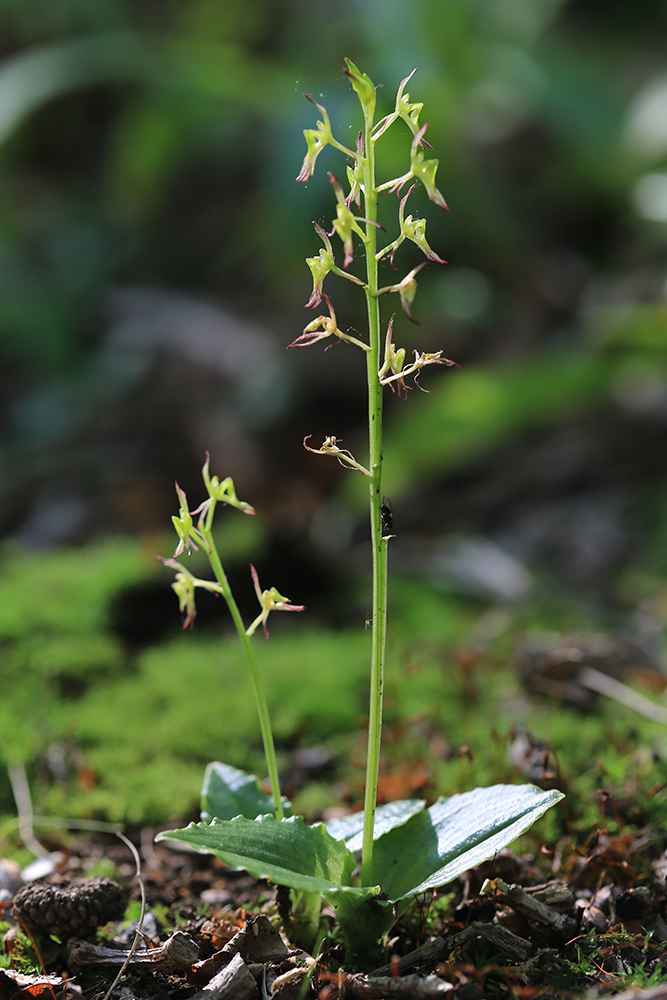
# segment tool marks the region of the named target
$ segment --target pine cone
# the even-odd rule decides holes
[[[79,879],[56,874],[49,882],[36,882],[26,885],[17,892],[13,900],[13,910],[16,918],[34,933],[54,934],[63,941],[74,936],[84,938],[108,921],[123,918],[128,896],[118,883],[106,877],[94,877],[87,879]]]

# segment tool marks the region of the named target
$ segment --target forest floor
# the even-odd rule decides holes
[[[611,837],[601,827],[582,849],[561,843],[552,854],[518,856],[509,849],[440,891],[417,901],[394,927],[385,950],[385,965],[359,972],[341,971],[342,951],[337,943],[334,916],[324,911],[323,921],[332,928],[315,955],[294,947],[279,918],[275,887],[228,868],[215,858],[175,846],[153,845],[154,830],[144,829],[133,838],[141,859],[138,869],[128,847],[115,838],[83,837],[63,852],[58,870],[44,880],[65,887],[70,882],[74,901],[81,876],[103,871],[120,883],[130,897],[124,919],[86,935],[87,947],[61,930],[61,941],[40,933],[7,901],[4,905],[5,955],[0,972],[0,997],[103,1000],[137,934],[142,888],[146,899],[139,949],[112,991],[115,1000],[262,998],[293,1000],[309,997],[417,998],[446,997],[452,1000],[479,1000],[506,997],[564,1000],[571,997],[642,997],[646,1000],[667,1000],[667,926],[661,914],[665,913],[667,856],[661,849],[661,835],[648,828]],[[5,862],[6,883],[13,869]]]

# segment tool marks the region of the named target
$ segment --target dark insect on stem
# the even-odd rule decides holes
[[[380,509],[382,532],[382,537],[386,537],[392,533],[393,527],[393,512],[391,503],[388,497],[384,496],[380,505]]]

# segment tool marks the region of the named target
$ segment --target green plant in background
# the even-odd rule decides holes
[[[369,453],[367,468],[329,435],[320,448],[304,447],[315,453],[331,456],[368,479],[373,560],[373,593],[369,721],[364,812],[322,824],[306,825],[301,817],[283,818],[268,719],[248,639],[272,608],[294,610],[276,590],[261,592],[254,569],[253,578],[263,612],[245,631],[210,536],[215,503],[225,501],[251,514],[253,510],[237,500],[230,480],[209,480],[208,459],[203,472],[210,498],[202,505],[197,529],[180,490],[181,510],[174,522],[180,539],[177,554],[197,541],[205,546],[218,585],[194,578],[174,559],[164,563],[179,570],[175,586],[188,625],[193,617],[196,586],[224,594],[247,653],[255,685],[274,802],[258,793],[255,778],[214,762],[207,770],[202,799],[202,822],[180,830],[162,832],[157,839],[171,839],[217,855],[224,863],[288,887],[298,895],[309,927],[316,927],[317,893],[335,907],[346,948],[346,962],[358,965],[372,960],[384,935],[416,894],[441,886],[511,842],[563,796],[558,790],[545,792],[533,786],[499,785],[441,799],[427,810],[425,800],[407,800],[376,807],[382,722],[382,707],[387,618],[387,551],[394,521],[390,502],[382,494],[382,393],[385,385],[407,395],[406,379],[430,365],[454,365],[441,352],[415,354],[413,362],[406,364],[406,352],[393,344],[393,316],[383,342],[380,326],[379,296],[397,292],[408,319],[416,291],[416,267],[399,282],[379,288],[378,263],[385,258],[392,260],[405,239],[416,243],[428,259],[443,262],[425,240],[426,221],[404,214],[412,186],[399,202],[397,238],[377,249],[377,203],[380,192],[400,192],[409,181],[421,182],[432,202],[447,207],[434,182],[438,161],[424,156],[426,126],[418,125],[422,104],[412,103],[405,89],[410,77],[400,83],[394,111],[375,123],[376,90],[371,80],[348,59],[345,70],[360,101],[364,121],[354,151],[335,140],[326,110],[317,104],[323,120],[304,132],[308,150],[297,181],[311,178],[321,149],[330,144],[351,160],[347,168],[348,195],[331,173],[337,213],[330,235],[315,225],[324,245],[317,257],[308,259],[314,288],[307,306],[317,307],[325,297],[329,313],[313,320],[289,347],[306,346],[333,337],[364,351],[367,361]],[[363,288],[367,301],[368,339],[364,342],[339,328],[332,302],[323,292],[323,281],[331,272]],[[377,141],[400,119],[413,133],[408,171],[379,185],[376,180],[375,153]],[[366,265],[365,281],[347,270],[354,258],[354,236],[362,241]],[[345,248],[343,269],[337,266],[330,238],[336,233]],[[354,215],[352,204],[361,210],[362,195],[364,216]],[[360,874],[356,875],[358,850],[362,852]]]

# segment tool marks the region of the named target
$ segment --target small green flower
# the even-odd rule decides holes
[[[335,232],[343,243],[345,257],[343,266],[346,270],[353,259],[354,252],[352,235],[353,231],[365,241],[365,235],[349,207],[349,203],[344,194],[342,187],[334,175],[329,171],[328,176],[336,197],[337,205],[336,209],[337,217],[333,224],[333,229],[329,236]]]
[[[324,247],[320,250],[318,257],[307,258],[306,262],[311,272],[313,280],[313,289],[310,297],[305,308],[314,308],[320,304],[322,297],[322,289],[324,280],[327,275],[335,266],[335,260],[330,240],[327,234],[318,223],[313,223],[315,230],[324,243]]]
[[[413,190],[416,185],[413,184],[401,201],[399,209],[399,222],[402,236],[414,242],[422,251],[428,259],[441,263],[448,263],[436,254],[429,245],[425,237],[426,224],[426,220],[422,219],[414,219],[411,215],[405,218],[405,207],[408,199]]]
[[[332,142],[332,135],[330,121],[326,109],[313,100],[305,93],[304,97],[317,107],[323,117],[323,121],[318,121],[316,129],[306,129],[303,133],[307,143],[307,152],[300,171],[296,178],[297,182],[307,182],[313,175],[316,161],[323,148]]]
[[[415,297],[417,290],[417,282],[415,279],[416,274],[428,263],[425,261],[411,270],[400,282],[386,289],[387,293],[397,292],[399,294],[402,307],[408,319],[417,325],[420,323],[412,317],[410,309]]]
[[[399,389],[399,395],[408,388],[405,383],[405,378],[411,374],[414,378],[414,382],[421,391],[428,392],[420,385],[418,378],[423,368],[434,364],[460,368],[460,366],[455,362],[443,357],[442,351],[431,353],[419,353],[416,349],[413,353],[415,360],[400,371],[390,375],[384,374],[386,365],[379,374],[379,380],[382,385],[389,385],[393,390],[393,383],[397,382]]]
[[[242,513],[250,515],[255,515],[256,511],[251,505],[243,501],[238,500],[231,477],[227,477],[221,483],[217,476],[211,477],[209,473],[210,455],[206,451],[206,461],[202,470],[202,474],[204,481],[210,500],[230,505],[241,511]]]
[[[177,570],[175,582],[171,585],[179,600],[179,610],[186,615],[182,629],[193,628],[196,616],[195,595],[195,588],[200,587],[217,594],[221,594],[221,588],[217,584],[196,578],[180,563],[173,559],[168,559],[158,556],[157,559],[165,566]]]
[[[369,350],[368,346],[349,334],[345,334],[338,328],[336,316],[332,303],[325,293],[324,298],[326,300],[330,316],[319,316],[307,325],[300,336],[287,346],[287,348],[310,346],[333,335],[337,337],[339,341],[350,343],[364,350]],[[331,344],[324,351],[335,345]]]
[[[421,149],[424,142],[424,135],[428,127],[428,122],[415,134],[411,148],[411,175],[420,180],[426,189],[429,199],[442,208],[449,210],[444,197],[435,185],[435,176],[439,163],[438,159],[425,160]]]
[[[418,119],[420,114],[423,109],[423,103],[410,102],[410,97],[408,93],[404,93],[405,87],[417,70],[416,67],[400,84],[398,89],[395,109],[395,113],[405,121],[409,126],[414,134],[418,133],[419,127]]]
[[[357,158],[354,166],[348,165],[346,169],[347,177],[350,188],[350,192],[347,199],[348,206],[354,203],[359,211],[361,208],[361,194],[364,190],[363,179],[363,163],[361,158],[363,143],[363,133],[360,131],[357,141]]]
[[[172,585],[172,588],[176,594],[179,600],[179,609],[182,614],[186,614],[183,625],[183,629],[193,628],[196,616],[195,595],[195,588],[192,577],[186,572],[178,572],[175,581]]]
[[[305,610],[305,606],[297,606],[289,604],[289,599],[279,593],[275,587],[262,591],[260,585],[256,568],[251,563],[251,573],[256,594],[262,610],[246,631],[246,636],[252,636],[257,628],[261,623],[267,639],[269,634],[266,624],[269,615],[272,610],[281,611],[295,611],[299,612]]]
[[[186,495],[176,481],[175,486],[180,505],[178,517],[172,515],[172,522],[179,538],[178,544],[174,552],[175,559],[185,551],[190,555],[192,550],[198,551],[197,541],[208,548],[207,542],[193,525],[192,514],[199,514],[208,502],[207,500],[194,511],[190,513]]]
[[[392,341],[393,325],[395,314],[393,314],[388,325],[385,344],[385,358],[383,366],[377,375],[381,381],[389,369],[393,375],[399,376],[396,380],[399,398],[402,396],[407,397],[407,387],[402,376],[406,353],[405,348],[397,349]],[[394,385],[390,382],[390,386],[394,391]]]

